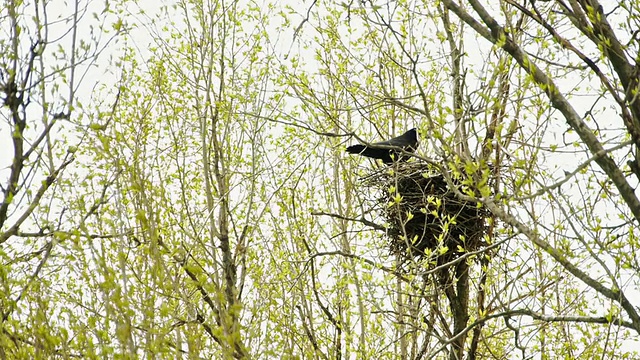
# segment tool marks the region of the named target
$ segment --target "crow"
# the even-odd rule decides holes
[[[415,127],[402,135],[389,140],[370,144],[368,145],[359,144],[351,146],[346,149],[347,153],[356,154],[376,159],[381,159],[386,164],[390,164],[396,161],[406,161],[409,157],[398,150],[398,148],[409,152],[414,152],[417,148],[419,144],[417,137],[417,133]],[[395,146],[396,150],[393,149]]]

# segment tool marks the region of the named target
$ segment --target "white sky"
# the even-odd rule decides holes
[[[78,99],[81,103],[88,104],[97,97],[109,92],[109,87],[115,87],[118,81],[120,70],[112,59],[119,56],[119,50],[128,45],[137,48],[139,59],[147,59],[152,53],[147,49],[154,44],[153,37],[149,36],[149,31],[160,24],[145,27],[160,9],[158,1],[143,1],[138,3],[128,2],[127,15],[131,27],[130,42],[111,42],[101,58],[94,66],[87,68],[82,65],[77,73],[83,81],[78,94]],[[311,58],[316,47],[303,51],[298,47],[298,43],[292,43],[292,28],[298,26],[299,22],[294,21],[286,32],[277,32],[278,39],[272,44],[283,58],[299,52],[301,56],[309,56],[305,70],[311,70],[313,66]],[[9,128],[4,121],[7,108],[2,108],[3,117],[0,126],[0,178],[4,186],[11,160],[12,148]],[[557,179],[564,177],[564,171],[572,171],[578,163],[586,159],[587,155],[565,154],[558,153],[547,158],[546,165],[551,169],[556,169],[552,175]],[[115,17],[102,13],[103,3],[93,1],[88,4],[86,15],[82,18],[80,36],[90,36],[92,29],[89,25],[93,20],[91,14],[95,12],[105,24],[115,21]],[[489,45],[483,40],[476,41],[467,41],[465,51],[470,55],[465,58],[466,65],[480,70],[483,66],[484,56],[474,56],[474,54],[487,54]],[[560,143],[563,135],[569,138],[568,143],[576,139],[576,135],[564,134],[568,127],[563,119],[559,119],[553,123],[545,143]],[[581,115],[590,110],[596,95],[590,94],[570,100]],[[611,116],[609,121],[599,119],[600,126],[607,129],[618,129],[622,126],[615,110],[607,109],[602,113]],[[572,75],[557,82],[563,88],[569,89],[577,84],[584,85],[585,79],[578,78],[578,75]],[[68,24],[64,22],[60,22],[50,29],[50,39],[56,38]],[[65,2],[55,0],[56,7],[49,6],[50,10],[64,12],[63,5],[70,6]],[[310,36],[314,25],[312,21],[304,25],[302,36]],[[41,123],[36,121],[31,124],[29,133],[32,134],[41,128]],[[295,7],[298,13],[305,14],[309,2]],[[70,43],[69,36],[62,38],[59,45],[66,49]],[[596,209],[596,213],[604,217],[612,210],[606,208]],[[469,77],[469,88],[481,87],[479,83]],[[6,37],[6,21],[2,26],[2,37]],[[41,115],[34,111],[33,118],[38,120]],[[93,119],[82,119],[85,125],[93,121]],[[371,130],[366,125],[357,130]],[[361,34],[352,34],[351,38],[357,38]],[[434,50],[434,58],[438,57],[438,53]],[[53,13],[50,19],[58,18]],[[64,84],[61,92],[65,95]],[[301,17],[292,17],[300,21]],[[49,50],[56,50],[52,45]],[[370,138],[362,134],[362,138]],[[139,14],[144,9],[145,14]],[[108,99],[102,104],[108,104]],[[414,118],[409,121],[419,121]],[[632,186],[638,185],[636,181]],[[73,131],[69,126],[68,131]],[[314,43],[310,39],[305,40]]]

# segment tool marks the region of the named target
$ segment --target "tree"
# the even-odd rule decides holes
[[[4,167],[0,209],[1,311],[3,315],[0,352],[4,358],[301,358],[424,359],[633,357],[640,329],[634,296],[638,283],[635,187],[640,176],[637,156],[637,4],[600,5],[593,1],[481,2],[311,2],[304,5],[226,1],[185,1],[158,8],[107,3],[89,20],[94,2],[73,4],[66,22],[53,21],[49,4],[8,3],[3,9],[6,39],[2,45],[3,134],[15,155]],[[343,152],[352,143],[385,139],[417,126],[422,144],[408,163],[384,166]],[[411,220],[417,216],[435,219],[429,236],[414,237]],[[99,86],[82,87],[78,82],[102,66],[119,80],[98,76]],[[421,205],[415,205],[406,191],[407,180],[422,184]],[[481,237],[459,231],[468,220],[463,211],[479,224]],[[52,29],[60,24],[72,24],[59,38]],[[104,48],[111,52],[112,61],[98,62]],[[419,256],[399,251],[403,246],[420,250]],[[123,45],[111,47],[110,36],[124,40]]]
[[[52,8],[48,3],[7,1],[2,5],[2,35],[0,39],[0,91],[2,95],[2,123],[0,130],[3,156],[1,165],[0,239],[1,283],[0,300],[0,357],[5,358],[39,358],[76,356],[77,345],[83,342],[76,337],[80,331],[72,307],[58,306],[66,292],[82,287],[78,279],[63,281],[69,272],[65,269],[78,243],[100,238],[103,233],[89,233],[85,227],[87,220],[99,212],[101,205],[107,200],[103,191],[85,195],[73,191],[78,185],[92,183],[92,176],[76,169],[77,159],[91,152],[91,132],[100,126],[91,117],[91,110],[83,104],[93,102],[92,92],[80,91],[84,87],[91,87],[87,79],[100,65],[99,56],[122,29],[111,8],[88,2],[78,1]],[[102,10],[103,17],[87,19],[85,15]],[[84,206],[69,206],[82,201]],[[107,188],[110,184],[103,182],[102,187]]]
[[[121,176],[115,201],[99,227],[113,222],[120,231],[128,234],[131,248],[111,248],[103,257],[111,269],[119,268],[120,274],[112,270],[112,277],[118,281],[110,284],[108,302],[125,326],[125,330],[116,333],[123,344],[144,344],[140,347],[123,348],[123,352],[148,357],[248,358],[253,354],[270,353],[259,345],[272,342],[270,333],[263,328],[265,308],[275,306],[269,297],[263,297],[256,291],[262,286],[259,274],[269,272],[260,261],[265,246],[261,234],[267,208],[279,194],[278,184],[270,194],[267,169],[273,166],[266,154],[271,126],[261,116],[269,95],[268,73],[272,60],[269,50],[261,47],[265,34],[248,32],[246,23],[267,24],[267,16],[238,2],[221,3],[193,1],[162,8],[158,13],[146,15],[140,11],[147,27],[142,30],[151,36],[152,44],[141,44],[132,36],[132,45],[122,62],[127,65],[122,81],[132,85],[121,92],[121,104],[109,128],[103,155]],[[148,54],[140,54],[135,47],[149,48]],[[105,317],[104,332],[111,332]],[[127,260],[120,265],[117,260],[123,257]]]
[[[475,263],[455,276],[457,282],[471,276],[467,305],[456,304],[448,294],[449,306],[422,308],[417,315],[404,312],[402,301],[397,301],[398,325],[405,328],[411,341],[402,343],[401,356],[420,357],[426,354],[433,356],[450,347],[449,358],[502,357],[515,350],[525,355],[582,357],[628,352],[623,343],[637,337],[636,311],[631,295],[637,286],[635,224],[637,200],[633,188],[637,182],[634,108],[637,89],[637,43],[633,24],[637,24],[637,6],[624,4],[608,9],[595,2],[535,2],[520,4],[509,1],[488,3],[443,1],[426,7],[413,2],[346,4],[313,4],[299,15],[304,19],[298,29],[308,28],[319,44],[304,43],[315,50],[321,69],[311,81],[306,71],[291,73],[293,93],[326,120],[308,124],[322,133],[331,122],[344,134],[353,133],[361,123],[371,123],[373,128],[396,128],[396,118],[416,118],[426,134],[427,147],[422,147],[423,160],[437,164],[443,173],[463,174],[467,181],[457,190],[460,200],[477,201],[490,211],[497,226],[491,240],[502,245],[499,252],[486,258],[488,264]],[[401,286],[397,292],[430,303],[448,301],[438,294],[433,298]],[[352,220],[351,231],[361,227],[361,211],[345,215],[335,210],[329,216]],[[344,93],[348,101],[335,105],[333,92]],[[443,319],[435,328],[432,317]],[[416,339],[419,351],[410,349]],[[473,33],[480,39],[471,41]]]

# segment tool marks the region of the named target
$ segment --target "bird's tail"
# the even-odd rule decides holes
[[[347,147],[346,152],[353,154],[359,154],[363,152],[365,149],[367,147],[361,144],[356,144],[358,145],[354,145]]]

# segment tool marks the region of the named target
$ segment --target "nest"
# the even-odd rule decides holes
[[[435,259],[434,265],[446,263],[468,252],[477,250],[485,246],[486,220],[489,212],[478,204],[461,200],[451,191],[442,174],[438,172],[431,166],[424,163],[415,162],[395,165],[394,171],[386,171],[370,176],[367,181],[370,185],[378,187],[381,195],[377,201],[380,205],[381,214],[386,221],[390,238],[389,248],[392,254],[399,255],[401,259],[406,260],[418,257]],[[465,189],[460,178],[452,177],[454,183],[461,191]]]

